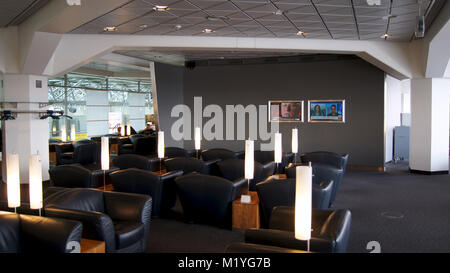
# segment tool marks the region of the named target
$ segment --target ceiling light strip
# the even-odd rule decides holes
[[[357,32],[358,38],[359,41],[360,39],[360,35],[358,22],[357,20],[355,8],[353,0],[350,0],[351,8],[352,6],[352,11],[354,19]]]
[[[310,0],[310,3],[315,10],[317,14],[320,18],[324,26],[328,32],[331,38],[334,39],[334,38],[328,27],[325,22],[323,18],[318,10],[316,6],[312,0]]]

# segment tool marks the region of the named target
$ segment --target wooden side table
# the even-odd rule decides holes
[[[82,238],[81,243],[81,253],[105,253],[105,243],[104,241],[100,241],[87,239]]]
[[[252,228],[260,229],[259,201],[259,200],[257,192],[248,192],[251,197],[251,203],[242,203],[240,198],[234,201],[232,205],[232,228],[239,230],[244,230]]]

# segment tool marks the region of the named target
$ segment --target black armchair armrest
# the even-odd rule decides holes
[[[219,159],[208,160],[210,161],[204,161],[205,164],[209,170],[209,172],[208,173],[212,175],[217,175],[217,177],[220,173],[219,166],[218,168],[217,163],[221,161],[221,159],[217,158]]]
[[[249,229],[245,231],[245,242],[248,243],[259,244],[278,247],[292,249],[303,250],[307,250],[307,241],[299,240],[295,239],[295,233],[291,231],[278,230],[272,229]],[[332,252],[333,246],[333,242],[323,238],[317,237],[312,237],[310,241],[310,251],[317,252]]]
[[[172,171],[162,174],[161,176],[161,180],[165,180],[174,179],[179,176],[182,176],[183,175],[183,171],[181,170],[174,170],[176,171]]]
[[[71,220],[45,217],[40,217],[25,215],[21,215],[21,220],[23,247],[23,251],[28,253],[39,252],[39,251],[65,253],[66,253],[72,250],[66,248],[69,242],[76,242],[81,243],[83,225],[80,222]]]
[[[265,178],[266,176],[266,178],[274,174],[275,173],[276,163],[272,161],[273,162],[269,162],[265,164],[263,164],[264,171],[263,174]]]
[[[143,223],[150,219],[152,206],[152,199],[149,195],[135,194],[130,193],[104,192],[105,211],[113,220],[138,222]]]
[[[96,240],[105,241],[106,246],[107,250],[115,250],[115,231],[113,223],[111,219],[108,215],[99,212],[91,211],[87,211],[73,210],[63,209],[55,207],[45,207],[45,216],[50,217],[63,218],[82,222],[83,226],[83,238],[91,239]]]
[[[243,194],[245,194],[247,193],[248,185],[248,180],[244,178],[239,178],[239,179],[232,181],[233,185],[232,200],[236,200],[238,198]]]
[[[245,151],[239,151],[235,152],[235,154],[236,158],[241,159],[245,159]]]
[[[327,209],[329,206],[332,191],[334,182],[332,181],[325,181],[318,184],[313,184],[312,189],[312,207],[316,209]]]

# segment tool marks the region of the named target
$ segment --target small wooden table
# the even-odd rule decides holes
[[[259,200],[257,192],[248,192],[251,197],[251,203],[242,203],[240,198],[234,201],[232,205],[232,228],[239,230],[244,230],[252,228],[260,229],[259,201]]]
[[[81,243],[81,253],[105,253],[105,243],[104,241],[100,241],[87,239],[82,238]]]

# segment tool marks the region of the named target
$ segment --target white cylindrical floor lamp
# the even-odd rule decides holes
[[[194,134],[195,143],[196,157],[198,160],[199,156],[199,151],[201,148],[201,131],[200,127],[196,127],[195,130],[195,136]]]
[[[7,154],[6,158],[7,170],[7,188],[8,208],[14,208],[15,213],[17,213],[17,207],[20,207],[21,200],[20,199],[20,181],[19,154]]]
[[[29,162],[29,183],[30,205],[30,209],[35,209],[39,210],[39,216],[41,216],[41,210],[43,206],[43,202],[42,171],[42,165],[39,154],[30,155]]]
[[[278,164],[282,162],[282,134],[280,133],[275,133],[275,137],[274,156],[274,161],[276,164],[276,174],[278,174]]]
[[[296,128],[292,129],[292,142],[291,146],[292,152],[294,155],[294,164],[296,163],[296,159],[298,151],[298,130],[299,129]]]
[[[251,201],[250,190],[250,180],[254,178],[254,141],[250,140],[246,140],[245,145],[245,171],[244,175],[247,180],[248,184],[247,191],[247,197],[242,196],[241,198],[241,202],[245,204],[245,201],[249,202]]]
[[[164,137],[164,133],[163,131],[159,131],[158,134],[158,157],[160,161],[160,174],[162,174],[162,159],[164,158],[165,154],[165,146]]]
[[[312,212],[312,166],[297,166],[296,169],[296,183],[295,206],[295,238],[299,240],[307,240],[307,251],[310,251],[311,228]]]
[[[109,149],[109,138],[107,137],[102,137],[101,140],[101,168],[104,172],[103,180],[104,184],[104,190],[106,190],[106,171],[109,170],[110,166]]]

